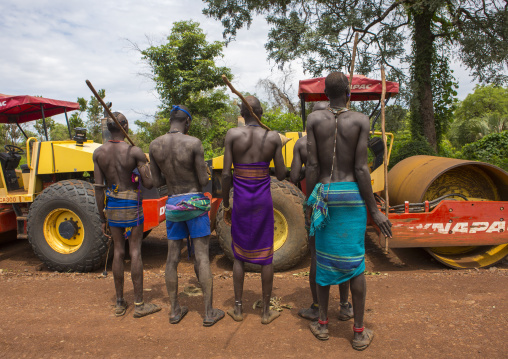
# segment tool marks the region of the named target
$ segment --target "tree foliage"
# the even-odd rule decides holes
[[[206,41],[206,35],[200,27],[199,23],[192,21],[180,21],[174,23],[170,34],[167,38],[167,42],[158,46],[151,46],[144,50],[141,50],[142,58],[149,66],[153,76],[160,99],[162,103],[161,108],[165,116],[169,117],[169,112],[172,106],[178,104],[187,104],[194,114],[205,116],[209,114],[207,108],[194,103],[193,98],[197,98],[203,102],[204,98],[200,94],[224,85],[221,75],[225,74],[229,79],[233,77],[229,68],[216,66],[215,61],[223,56],[224,43],[218,41],[210,42]],[[210,95],[216,95],[212,91]],[[213,107],[210,111],[216,111]]]
[[[136,121],[138,129],[136,136],[140,141],[140,145],[146,150],[151,141],[167,132],[170,128],[169,119],[171,109],[173,105],[183,104],[189,108],[193,118],[189,134],[199,138],[203,143],[206,158],[222,153],[223,139],[228,129],[235,125],[239,111],[227,95],[221,75],[225,74],[231,80],[232,74],[229,68],[216,65],[216,60],[222,58],[224,43],[219,41],[211,42],[207,41],[206,35],[200,27],[199,23],[192,21],[175,22],[166,43],[156,46],[152,46],[140,51],[142,58],[149,66],[153,80],[161,101],[160,111],[156,115],[154,121]]]
[[[499,133],[492,133],[473,143],[465,145],[462,150],[462,157],[466,159],[477,160],[487,162],[499,166],[508,172],[508,129]]]
[[[491,133],[499,133],[508,129],[508,88],[505,88],[493,85],[476,86],[474,93],[468,95],[463,101],[459,103],[454,114],[454,121],[449,132],[449,137],[451,141],[455,146],[460,147],[477,140]]]
[[[458,54],[463,63],[471,69],[474,77],[483,82],[493,81],[498,82],[506,81],[505,69],[508,63],[508,20],[505,2],[501,0],[373,0],[334,0],[328,1],[266,0],[204,0],[207,6],[204,10],[205,14],[221,21],[224,28],[224,37],[229,41],[234,39],[239,29],[252,23],[254,16],[263,15],[271,27],[265,46],[269,53],[268,57],[282,66],[296,59],[302,59],[305,70],[315,76],[322,75],[324,71],[344,71],[350,63],[354,32],[360,32],[360,39],[356,72],[367,74],[377,69],[380,63],[389,68],[388,77],[405,80],[403,66],[408,63],[411,70],[411,110],[413,134],[421,134],[435,149],[441,133],[445,132],[450,112],[440,106],[448,105],[454,90],[450,71],[441,84],[431,77],[447,69],[439,64],[447,61],[448,55],[436,57],[436,44]],[[406,40],[410,40],[412,45],[409,54],[405,48]],[[436,95],[436,86],[440,86],[444,93]],[[437,102],[433,103],[433,95],[440,97]],[[435,115],[439,119],[436,126]]]

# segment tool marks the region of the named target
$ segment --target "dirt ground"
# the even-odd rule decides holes
[[[252,309],[254,302],[262,297],[259,274],[249,272],[245,282],[244,307],[247,315],[243,322],[237,324],[228,316],[211,328],[202,327],[202,296],[185,296],[184,287],[197,285],[193,272],[193,266],[184,248],[179,269],[180,275],[181,304],[189,306],[190,312],[179,325],[168,324],[168,301],[164,281],[164,266],[167,248],[163,224],[151,233],[143,245],[145,299],[163,306],[162,312],[140,319],[133,319],[133,293],[129,272],[126,276],[125,298],[131,304],[125,317],[117,318],[111,315],[115,298],[112,274],[102,278],[102,270],[86,274],[49,272],[36,258],[27,241],[12,241],[0,244],[0,351],[2,358],[61,358],[65,357],[150,358],[166,357],[197,358],[271,358],[330,357],[423,358],[500,358],[508,356],[508,260],[488,269],[459,271],[448,269],[435,261],[421,249],[407,249],[383,254],[371,232],[367,239],[367,282],[366,325],[376,331],[372,346],[360,353],[351,348],[352,322],[338,322],[338,288],[332,288],[329,316],[330,341],[320,343],[308,330],[309,322],[297,316],[298,309],[310,306],[311,300],[307,275],[309,258],[289,272],[275,274],[274,295],[293,308],[283,310],[281,317],[268,326],[260,324],[260,309]],[[214,274],[214,305],[226,311],[233,303],[232,265],[226,258],[214,239],[211,245],[212,270]]]

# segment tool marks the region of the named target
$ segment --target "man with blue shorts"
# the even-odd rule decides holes
[[[203,326],[212,326],[224,317],[224,311],[212,307],[212,299],[213,281],[209,261],[209,247],[210,225],[208,214],[210,207],[210,200],[202,193],[202,189],[208,182],[207,166],[204,160],[204,152],[200,139],[187,135],[192,118],[188,108],[182,105],[173,106],[170,116],[170,129],[167,134],[159,137],[149,145],[150,167],[155,187],[159,187],[165,183],[168,188],[169,194],[166,206],[166,219],[168,242],[168,252],[165,275],[166,284],[171,306],[171,311],[169,320],[171,324],[178,324],[188,312],[188,307],[179,305],[178,296],[178,280],[177,267],[180,260],[183,239],[187,239],[189,254],[193,251],[195,255],[195,267],[197,276],[203,291],[205,310]]]

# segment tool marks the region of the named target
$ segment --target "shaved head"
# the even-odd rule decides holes
[[[261,118],[263,111],[260,101],[255,97],[253,96],[249,96],[245,97],[246,102],[252,107],[253,111],[257,116],[259,118]],[[241,116],[244,118],[248,118],[252,117],[247,107],[244,103],[242,103],[241,110]]]
[[[331,99],[335,99],[345,95],[349,93],[349,82],[347,77],[343,73],[339,72],[332,72],[326,77],[325,82],[325,91],[327,96]]]
[[[121,131],[117,124],[116,123],[112,118],[108,116],[107,121],[107,127],[109,132],[113,133],[117,133]],[[113,112],[113,114],[118,121],[122,126],[124,129],[128,128],[128,121],[127,119],[122,113],[118,112]]]
[[[320,101],[313,104],[312,112],[320,110],[325,110],[329,106],[329,102],[325,101]]]

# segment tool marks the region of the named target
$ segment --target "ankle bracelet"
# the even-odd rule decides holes
[[[363,332],[365,327],[357,328],[354,326],[353,325],[353,329],[355,333],[361,333]]]
[[[240,306],[242,306],[242,301],[235,301],[235,305]]]
[[[326,321],[317,320],[319,321],[317,322],[321,325],[326,325],[330,322],[329,321],[327,317]]]
[[[349,304],[349,302],[341,303],[340,301],[339,305],[342,307],[349,307],[350,302]]]
[[[144,304],[144,301],[137,303],[136,302],[134,303],[136,306],[140,306]]]

